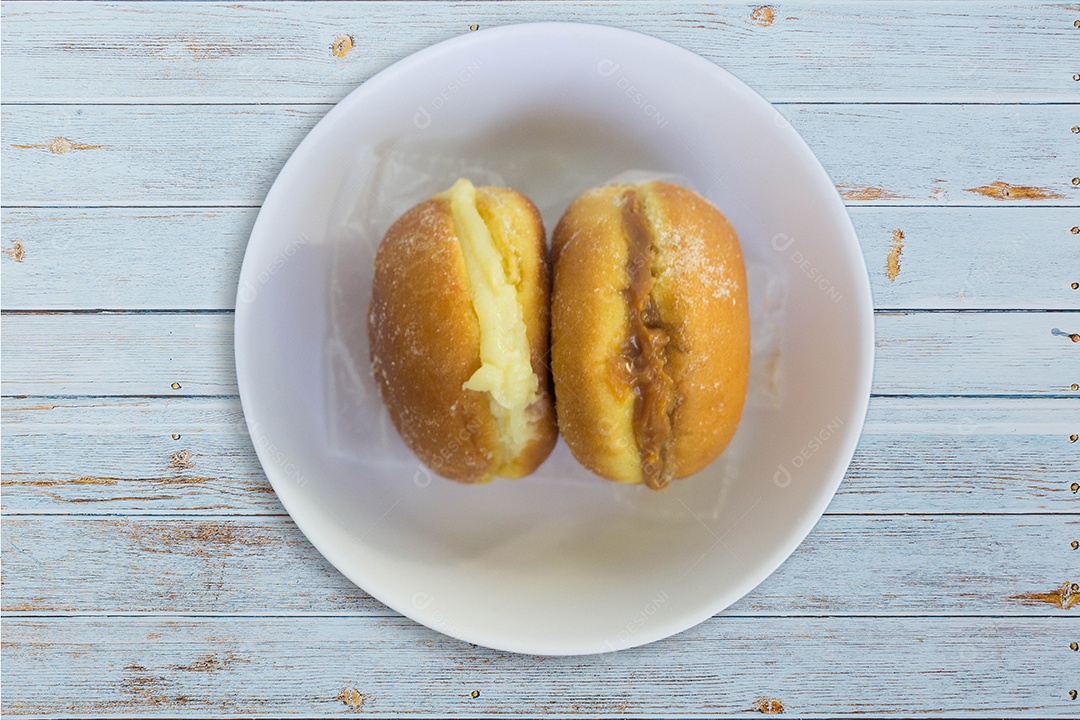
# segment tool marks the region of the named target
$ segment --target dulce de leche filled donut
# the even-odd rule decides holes
[[[638,185],[612,185],[588,190],[571,204],[556,227],[553,242],[554,278],[552,297],[552,366],[560,430],[574,456],[586,467],[607,479],[660,489],[705,467],[723,451],[735,433],[743,408],[748,383],[750,334],[744,263],[737,235],[722,213],[696,193],[667,182],[651,182]]]
[[[476,187],[462,178],[452,188],[410,209],[391,226],[377,251],[368,325],[373,373],[395,427],[408,447],[437,474],[466,483],[484,483],[498,476],[514,478],[530,474],[549,454],[558,436],[546,364],[548,355],[550,278],[543,224],[534,203],[516,191],[498,187]]]

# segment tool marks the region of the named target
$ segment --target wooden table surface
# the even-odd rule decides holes
[[[3,6],[2,47],[3,712],[10,716],[420,715],[425,716],[849,716],[1080,717],[1080,442],[1080,38],[1080,7],[1075,4],[786,2],[770,5],[632,2],[612,3],[8,3]],[[231,347],[236,282],[246,240],[263,196],[290,152],[334,102],[388,64],[438,40],[496,25],[554,18],[637,29],[685,46],[735,73],[775,103],[816,152],[847,201],[869,268],[877,314],[877,365],[868,423],[848,476],[815,531],[781,569],[737,605],[688,632],[646,647],[602,656],[549,658],[497,653],[451,639],[404,619],[350,584],[312,548],[286,515],[261,471],[241,419]]]

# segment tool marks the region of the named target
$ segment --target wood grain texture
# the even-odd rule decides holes
[[[1072,337],[1080,332],[1080,313],[901,313],[881,313],[875,316],[876,348],[873,393],[915,395],[929,393],[962,394],[993,394],[1076,395],[1080,376],[1080,345]]]
[[[1080,459],[1080,327],[1080,272],[1078,146],[1080,5],[989,2],[670,4],[653,1],[586,4],[562,2],[7,3],[0,9],[2,242],[2,515],[3,714],[15,717],[481,716],[755,717],[781,711],[791,717],[1076,717],[1080,643]],[[285,514],[256,460],[235,393],[231,314],[240,262],[258,205],[290,152],[333,103],[387,65],[438,40],[513,22],[554,19],[615,24],[676,42],[733,72],[775,103],[821,159],[848,205],[867,261],[878,316],[875,394],[861,441],[844,483],[813,533],[773,576],[729,610],[689,631],[644,648],[588,658],[537,658],[472,647],[406,620],[348,582],[317,553]]]
[[[1080,292],[1070,286],[1080,278],[1080,241],[1070,230],[1080,219],[1080,212],[1070,208],[930,208],[852,207],[848,209],[860,241],[870,278],[876,309],[1080,309]],[[890,278],[888,260],[896,252],[897,272]]]
[[[388,615],[389,611],[350,583],[322,558],[288,517],[6,517],[3,540],[3,610],[8,612],[231,613],[254,615],[333,613]],[[1080,594],[1069,589],[1080,577],[1072,541],[1080,537],[1080,520],[1074,516],[833,516],[827,516],[775,574],[724,613],[730,615],[871,614],[1020,615],[1077,614]]]
[[[132,399],[106,398],[58,401],[4,399],[3,406],[2,454],[5,458],[2,483],[4,513],[146,513],[285,514],[257,459],[238,398]]]
[[[617,716],[622,717],[761,717],[761,699],[778,700],[788,715],[798,717],[909,717],[915,713],[957,717],[1062,717],[1074,715],[1075,702],[1070,700],[1080,656],[1069,649],[1068,640],[1080,631],[1076,618],[717,618],[647,647],[599,656],[543,658],[488,651],[446,637],[403,619],[360,620],[345,618],[72,618],[56,619],[9,618],[5,624],[5,712],[38,716],[311,716],[364,714],[425,717]]]
[[[257,209],[251,208],[188,208],[166,209],[96,208],[36,208],[3,210],[1,227],[7,253],[0,257],[4,283],[0,287],[0,307],[7,310],[128,309],[233,309],[240,267]],[[850,207],[870,275],[875,306],[879,309],[1009,309],[1080,310],[1080,293],[1070,286],[1080,278],[1080,243],[1070,229],[1080,218],[1075,209],[1054,207]],[[903,236],[893,279],[887,270],[898,230]],[[19,261],[11,249],[21,247]]]
[[[150,514],[239,515],[284,513],[255,456],[237,397],[229,398],[103,398],[56,400],[6,398],[2,404],[3,512],[7,514]],[[828,513],[1077,513],[1080,497],[1070,486],[1080,475],[1080,445],[1069,438],[1080,431],[1080,399],[880,398],[872,399],[866,426],[848,474],[829,508]]]
[[[872,513],[877,512],[944,513],[977,512],[1077,512],[1080,498],[1071,486],[1080,473],[1080,445],[1072,439],[1080,430],[1077,400],[950,398],[877,398],[872,399],[860,443],[843,483],[828,512]]]
[[[0,377],[5,395],[200,395],[237,394],[232,343],[233,315],[139,313],[135,314],[55,315],[5,315],[0,320],[5,343],[5,355]]]
[[[433,43],[480,28],[522,22],[559,20],[614,25],[650,34],[688,48],[734,73],[772,101],[847,101],[1056,102],[1077,100],[1077,88],[1072,84],[1075,7],[1065,4],[970,4],[963,2],[911,2],[898,4],[789,1],[755,12],[755,4],[681,3],[676,6],[656,1],[588,4],[566,2],[436,3],[284,3],[239,5],[131,2],[118,5],[17,3],[5,7],[2,58],[8,76],[3,89],[3,102],[85,102],[89,101],[224,102],[252,99],[268,102],[336,102],[351,89],[396,60]]]
[[[154,210],[122,208],[92,209],[45,209],[4,209],[0,223],[4,245],[10,249],[17,241],[24,253],[18,262],[10,255],[0,256],[4,282],[0,291],[0,306],[4,309],[233,309],[240,267],[257,210],[244,208]]]
[[[217,395],[237,393],[232,348],[233,321],[232,314],[140,313],[46,314],[7,314],[0,320],[5,342],[5,360],[1,370],[4,396],[133,395]],[[876,315],[876,360],[873,392],[892,395],[986,395],[1009,394],[1080,397],[1072,385],[1080,382],[1080,343],[1070,338],[1080,331],[1080,314],[1069,312],[995,313],[941,312],[886,312]]]
[[[290,153],[327,110],[328,106],[263,107],[254,105],[210,106],[7,106],[3,107],[4,140],[1,152],[4,206],[39,205],[258,205]],[[83,144],[86,149],[68,149],[68,144],[52,145],[57,137]]]
[[[328,109],[327,105],[192,105],[176,106],[130,105],[5,105],[3,111],[2,181],[4,206],[109,205],[166,206],[230,206],[259,204],[289,154]],[[806,140],[849,203],[897,205],[1080,205],[1080,187],[1070,183],[1078,169],[1068,148],[1076,144],[1076,109],[1069,105],[842,105],[786,105],[779,108]]]

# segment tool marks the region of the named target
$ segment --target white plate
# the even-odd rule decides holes
[[[687,629],[734,603],[772,573],[809,533],[833,495],[853,454],[868,402],[873,358],[873,320],[866,268],[852,226],[834,186],[805,143],[772,106],[738,79],[695,54],[648,36],[601,26],[544,22],[479,31],[435,45],[392,65],[349,95],[312,130],[286,164],[265,200],[252,234],[241,273],[235,327],[237,376],[248,425],[266,475],[299,527],[331,564],[374,597],[420,623],[463,640],[497,649],[546,654],[590,653],[641,645]],[[663,493],[606,482],[579,468],[562,444],[536,475],[474,488],[433,477],[411,457],[389,425],[368,373],[365,325],[371,254],[393,216],[467,172],[478,182],[503,181],[535,199],[549,228],[577,193],[632,168],[680,176],[724,211],[740,234],[750,270],[754,351],[751,396],[735,440],[717,463]]]

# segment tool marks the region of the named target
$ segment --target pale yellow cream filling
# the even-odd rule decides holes
[[[508,279],[503,257],[477,208],[475,188],[468,179],[459,179],[444,195],[450,202],[454,226],[462,251],[471,289],[473,306],[479,324],[481,365],[464,384],[464,388],[489,394],[493,414],[498,425],[501,443],[506,452],[501,463],[511,462],[524,449],[531,436],[527,409],[538,397],[539,381],[532,369],[530,351],[522,307],[515,285]]]

